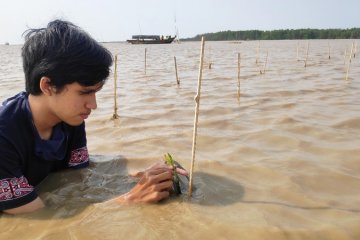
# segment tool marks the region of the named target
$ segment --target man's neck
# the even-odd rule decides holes
[[[59,121],[51,112],[50,108],[49,108],[47,99],[44,95],[36,96],[30,94],[29,97],[29,103],[30,109],[32,113],[33,121],[36,128],[41,139],[46,140],[50,139],[52,132],[53,128]]]

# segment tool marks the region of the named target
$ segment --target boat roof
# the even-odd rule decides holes
[[[135,39],[160,39],[160,35],[133,35],[132,38]]]

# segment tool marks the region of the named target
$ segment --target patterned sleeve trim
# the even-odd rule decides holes
[[[27,179],[23,176],[16,178],[18,177],[2,179],[0,181],[0,202],[2,202],[16,199],[21,198],[33,192],[34,191],[34,187],[28,184],[28,183]]]
[[[73,150],[71,153],[69,163],[69,167],[78,167],[84,165],[88,165],[89,163],[89,156],[88,151],[86,146],[81,148]]]

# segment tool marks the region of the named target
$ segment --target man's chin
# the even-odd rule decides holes
[[[84,120],[79,120],[81,121],[64,121],[65,123],[71,126],[75,126],[73,127],[80,126],[82,123],[83,125]]]

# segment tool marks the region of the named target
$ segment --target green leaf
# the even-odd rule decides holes
[[[164,155],[165,160],[167,164],[172,166],[175,167],[175,165],[174,161],[172,157],[169,153],[168,153]]]
[[[178,183],[179,182],[179,178],[177,173],[176,171],[176,167],[175,162],[171,155],[169,154],[171,153],[168,153],[164,155],[164,157],[166,164],[167,164],[173,167],[174,171],[173,169],[174,176],[173,179],[175,183]]]

